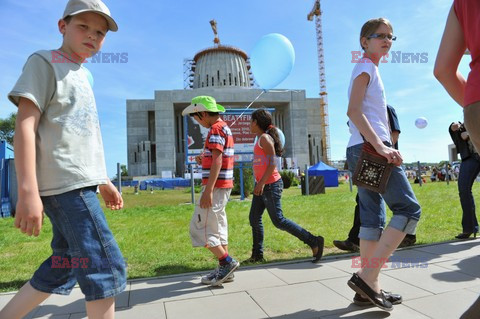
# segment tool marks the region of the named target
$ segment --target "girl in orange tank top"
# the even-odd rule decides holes
[[[283,216],[281,204],[281,196],[283,188],[283,183],[280,175],[276,167],[275,160],[276,156],[281,156],[283,151],[277,129],[272,124],[272,117],[270,113],[263,109],[258,109],[252,113],[251,132],[257,135],[258,141],[254,147],[254,154],[253,169],[256,181],[249,217],[252,230],[253,239],[252,256],[244,262],[249,263],[260,262],[264,260],[263,255],[263,243],[264,233],[262,219],[263,213],[266,209],[275,227],[288,232],[310,246],[313,256],[312,262],[318,263],[323,255],[324,239],[322,236],[315,236],[297,224]]]

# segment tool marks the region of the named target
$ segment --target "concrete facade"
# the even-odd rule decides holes
[[[184,171],[185,154],[184,153],[185,141],[181,111],[190,104],[192,98],[199,95],[208,95],[212,96],[227,109],[232,108],[244,108],[262,92],[258,89],[222,88],[201,88],[190,90],[163,90],[155,91],[155,100],[127,100],[127,132],[128,154],[128,170],[130,176],[161,175],[161,171],[172,171],[180,177]],[[284,131],[286,139],[285,152],[284,157],[296,158],[300,168],[317,162],[322,155],[318,144],[321,139],[320,120],[320,99],[306,99],[305,90],[278,90],[264,93],[250,108],[256,108],[263,107],[274,108],[274,124]],[[154,114],[154,125],[151,121]]]

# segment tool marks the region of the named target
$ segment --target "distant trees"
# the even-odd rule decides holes
[[[15,131],[16,113],[11,113],[8,118],[2,119],[0,119],[0,140],[6,140],[9,144],[13,145],[13,140]]]

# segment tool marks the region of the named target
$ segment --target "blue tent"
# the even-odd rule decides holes
[[[338,187],[338,169],[331,167],[320,161],[320,162],[308,168],[308,172],[309,176],[322,176],[324,177],[325,187]]]

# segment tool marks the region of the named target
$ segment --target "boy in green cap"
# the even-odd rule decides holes
[[[219,266],[210,273],[202,277],[201,283],[219,287],[224,282],[233,281],[233,272],[239,267],[240,263],[228,255],[228,229],[227,218],[225,210],[233,185],[234,151],[234,140],[230,129],[226,123],[220,118],[219,113],[225,112],[224,107],[216,103],[215,98],[208,96],[198,96],[193,98],[191,104],[183,110],[182,115],[190,115],[201,125],[209,129],[205,143],[204,152],[196,158],[197,162],[202,165],[202,191],[200,199],[196,206],[190,225],[190,236],[194,247],[206,247],[219,259]]]
[[[116,296],[126,288],[126,271],[125,262],[106,220],[96,194],[97,186],[108,208],[114,210],[123,208],[122,197],[107,177],[102,140],[95,100],[87,72],[82,63],[101,49],[108,30],[117,31],[118,27],[105,4],[99,0],[70,0],[57,26],[64,39],[60,49],[37,51],[29,57],[17,82],[8,97],[18,108],[15,131],[15,162],[18,184],[18,201],[16,207],[15,226],[28,235],[38,236],[42,227],[43,211],[52,223],[52,255],[43,262],[30,279],[0,312],[0,318],[22,318],[52,294],[69,295],[77,282],[85,298],[88,318],[114,318]]]

